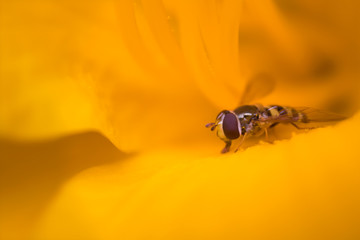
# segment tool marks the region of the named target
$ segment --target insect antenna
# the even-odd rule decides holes
[[[207,128],[211,127],[211,131],[212,131],[216,128],[217,124],[213,123],[209,123],[204,126]]]

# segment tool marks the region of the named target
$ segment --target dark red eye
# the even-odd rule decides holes
[[[240,135],[238,124],[239,124],[238,121],[237,117],[232,113],[228,112],[230,113],[226,113],[224,118],[223,121],[223,131],[225,135],[228,139],[235,139],[239,137]]]

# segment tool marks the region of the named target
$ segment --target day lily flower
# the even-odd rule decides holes
[[[206,1],[156,0],[58,1],[54,0],[6,1],[1,2],[0,61],[0,217],[0,239],[266,239],[359,239],[360,191],[360,152],[358,148],[360,131],[359,96],[359,18],[357,2],[246,0]],[[262,137],[250,139],[241,151],[220,154],[223,143],[205,127],[223,109],[235,109],[250,78],[263,73],[276,80],[276,88],[271,94],[257,100],[264,104],[316,107],[338,112],[350,117],[337,124],[309,131],[299,131],[285,125],[274,130],[275,142],[269,145]]]

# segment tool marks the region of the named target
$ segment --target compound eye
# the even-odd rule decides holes
[[[232,113],[226,113],[224,118],[223,121],[223,131],[225,136],[229,139],[235,139],[239,137],[240,135],[239,128],[238,124],[239,124],[237,117]]]

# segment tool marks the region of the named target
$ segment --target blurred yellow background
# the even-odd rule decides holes
[[[261,1],[237,0],[162,0],[94,0],[90,1],[48,0],[0,0],[0,239],[269,239],[356,239],[360,237],[359,227],[360,193],[358,137],[360,133],[359,97],[360,29],[359,3],[353,0],[335,1],[265,0]],[[256,140],[248,142],[249,148],[239,153],[220,155],[222,143],[203,126],[212,121],[221,109],[234,109],[238,104],[247,81],[260,73],[264,73],[276,80],[276,90],[259,101],[264,104],[317,107],[352,117],[336,125],[304,133],[285,126],[276,131],[279,140],[272,145]]]

